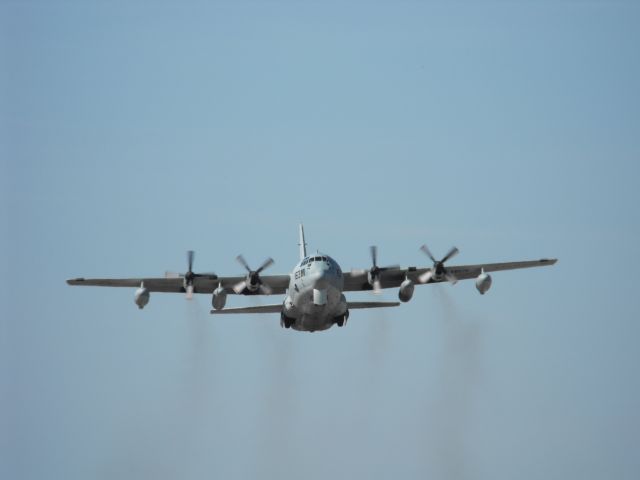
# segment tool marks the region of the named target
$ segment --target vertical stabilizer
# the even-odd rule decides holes
[[[307,245],[305,241],[304,228],[302,223],[300,223],[299,226],[299,246],[300,260],[304,259],[307,255],[306,252],[306,247]]]

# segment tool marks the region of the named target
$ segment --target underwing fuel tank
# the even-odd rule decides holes
[[[144,286],[144,284],[141,284],[140,288],[136,290],[134,300],[139,309],[143,309],[148,303],[150,298],[150,294],[148,290]]]
[[[404,302],[408,302],[412,298],[414,291],[415,286],[413,281],[409,279],[405,279],[400,286],[399,292],[398,294],[400,301]]]
[[[220,286],[214,290],[212,297],[212,307],[216,310],[222,310],[226,304],[227,294],[225,290]]]
[[[491,276],[483,271],[477,278],[475,283],[478,291],[483,296],[490,288],[492,284],[492,280]]]

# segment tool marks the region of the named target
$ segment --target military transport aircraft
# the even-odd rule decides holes
[[[483,295],[491,288],[492,279],[488,272],[554,265],[558,259],[544,259],[529,261],[455,266],[444,266],[446,262],[459,252],[454,246],[440,261],[436,259],[425,244],[420,249],[433,261],[432,266],[422,267],[378,266],[376,246],[370,247],[372,266],[368,269],[343,272],[335,260],[324,254],[307,255],[303,224],[299,224],[300,259],[291,274],[262,276],[262,272],[272,264],[273,260],[269,258],[254,271],[240,254],[236,259],[247,271],[245,276],[220,277],[213,273],[195,273],[193,269],[194,251],[187,252],[188,270],[185,274],[166,273],[164,278],[94,279],[77,278],[66,281],[70,285],[125,287],[137,287],[134,300],[141,310],[149,301],[151,292],[164,292],[185,293],[189,300],[195,293],[212,295],[212,314],[265,313],[280,313],[282,327],[311,332],[325,330],[334,325],[345,326],[350,310],[357,309],[399,306],[399,302],[381,302],[377,301],[359,302],[347,301],[343,293],[349,291],[372,291],[379,294],[385,288],[399,288],[398,295],[401,302],[407,302],[412,298],[416,284],[447,282],[454,284],[459,280],[475,278],[476,289]],[[224,308],[228,294],[247,295],[262,295],[285,294],[284,302],[278,304],[235,308]]]

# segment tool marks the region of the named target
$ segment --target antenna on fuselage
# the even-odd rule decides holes
[[[307,255],[306,251],[306,247],[307,245],[305,241],[304,228],[302,223],[300,223],[299,226],[299,246],[300,260],[304,259]]]

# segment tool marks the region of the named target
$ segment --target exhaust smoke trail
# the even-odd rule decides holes
[[[446,290],[446,286],[435,285],[433,289],[436,304],[440,307],[443,338],[443,350],[440,370],[436,385],[436,396],[434,400],[433,423],[432,460],[442,478],[457,480],[473,477],[473,470],[466,440],[472,416],[474,394],[481,376],[482,346],[482,324],[465,317]]]
[[[363,391],[366,399],[377,398],[373,395],[378,383],[388,357],[390,338],[390,327],[387,312],[383,309],[373,309],[367,313],[373,318],[363,320],[370,322],[368,326],[368,334],[366,344],[366,357],[365,374],[363,377],[366,381]],[[371,401],[362,402],[366,405]]]
[[[178,321],[187,323],[186,345],[183,349],[183,370],[179,377],[163,378],[155,384],[146,387],[160,390],[160,394],[153,397],[152,408],[147,409],[145,404],[134,406],[123,421],[125,427],[119,438],[114,439],[114,450],[107,464],[101,473],[106,478],[177,478],[186,476],[192,466],[195,452],[200,451],[199,439],[204,438],[205,420],[209,415],[216,378],[214,366],[211,326],[206,310],[195,298],[186,303],[186,315]]]
[[[292,438],[296,415],[297,396],[295,386],[292,344],[295,339],[295,332],[281,330],[270,322],[259,329],[259,341],[263,348],[264,361],[266,373],[264,387],[264,395],[256,406],[261,410],[260,417],[260,425],[258,433],[258,449],[259,453],[256,468],[256,478],[287,478],[288,466],[283,460],[283,455],[294,450],[294,442]]]
[[[198,426],[202,424],[202,419],[210,409],[216,381],[216,375],[215,368],[218,362],[213,358],[215,337],[211,334],[212,329],[211,320],[208,309],[195,299],[187,303],[187,321],[189,333],[189,346],[187,354],[186,374],[184,378],[184,395],[185,419],[189,421],[185,426],[188,430],[188,437],[193,438],[199,430]]]

